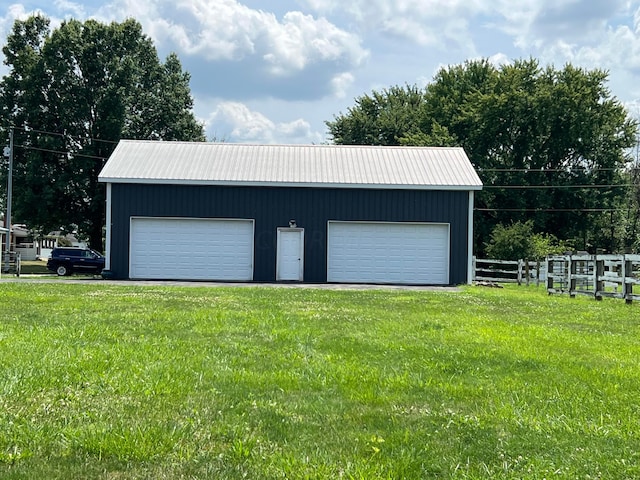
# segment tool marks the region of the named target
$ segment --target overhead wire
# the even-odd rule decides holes
[[[518,189],[522,190],[527,189],[553,189],[572,188],[579,189],[602,188],[627,188],[637,186],[634,184],[582,184],[580,185],[483,185],[483,189]]]
[[[47,131],[31,128],[22,127],[18,127],[14,126],[13,128],[16,130],[20,130],[24,132],[28,133],[32,132],[41,134],[71,138],[81,140],[88,140],[105,143],[116,144],[119,142],[117,141],[109,140],[105,140],[92,137],[85,137],[76,135],[64,134],[65,133]]]
[[[554,173],[572,171],[580,171],[584,170],[597,172],[598,171],[618,171],[618,168],[610,167],[596,167],[592,168],[588,167],[571,167],[570,169],[554,168],[535,169],[517,168],[476,168],[482,172],[488,172],[511,173],[509,172],[518,173]]]
[[[628,208],[551,208],[486,208],[474,207],[474,211],[489,212],[498,211],[502,212],[539,213],[553,213],[557,212],[570,213],[576,213],[580,212],[587,213],[601,213],[605,212],[628,211]]]
[[[538,208],[488,208],[474,207],[474,211],[485,212],[555,213],[602,213],[628,210],[621,208],[548,208],[544,209]],[[484,185],[483,189],[512,189],[516,190],[535,189],[565,189],[630,188],[638,185],[632,184],[583,184],[579,185]],[[97,160],[106,161],[106,157],[84,154],[77,152],[63,151],[43,148],[16,143],[16,147],[32,150],[63,155],[70,155]],[[47,135],[60,136],[113,144],[117,144],[117,141],[99,139],[91,137],[74,136],[61,133],[22,127],[12,127],[27,133],[32,132]],[[563,172],[567,169],[533,169],[501,168],[492,168],[490,169],[479,169],[483,172],[518,173],[530,173]],[[574,167],[575,170],[603,171],[615,171],[620,170],[615,168],[602,168]]]
[[[80,157],[99,160],[107,160],[107,157],[103,157],[91,155],[84,154],[79,152],[59,151],[60,150],[47,149],[31,146],[18,144],[14,144],[14,148],[15,147],[23,148],[27,150],[32,150],[63,155],[72,155],[76,157]]]
[[[92,142],[98,142],[116,145],[119,142],[110,140],[105,140],[92,137],[85,137],[55,132],[48,131],[32,128],[12,126],[13,130],[19,130],[26,133],[35,133],[52,136],[57,136],[79,140],[89,140]],[[109,158],[99,156],[86,154],[79,152],[64,151],[39,147],[31,145],[19,144],[14,144],[14,147],[37,151],[62,155],[66,155],[91,159],[105,161]]]

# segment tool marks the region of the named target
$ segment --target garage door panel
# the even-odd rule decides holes
[[[329,282],[364,283],[449,284],[449,228],[448,224],[361,222],[329,222],[328,231],[328,265],[327,278]]]
[[[217,219],[160,218],[138,217],[131,219],[130,277],[144,279],[213,280],[251,281],[253,277],[253,220]]]

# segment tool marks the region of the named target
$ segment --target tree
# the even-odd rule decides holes
[[[631,185],[629,193],[629,197],[626,205],[627,209],[627,213],[625,233],[625,245],[636,251],[640,251],[640,162],[636,162],[631,168],[628,174],[629,181]]]
[[[532,220],[535,231],[550,233],[561,239],[573,239],[584,248],[592,241],[605,242],[601,247],[614,250],[610,236],[602,236],[602,227],[610,224],[610,215],[597,214],[597,210],[617,207],[619,199],[626,195],[623,171],[627,158],[627,151],[635,142],[635,124],[619,101],[612,97],[606,86],[607,73],[600,70],[587,71],[567,65],[562,69],[542,68],[533,58],[497,68],[484,59],[441,69],[423,91],[410,87],[396,87],[356,99],[356,106],[326,123],[334,143],[370,144],[372,139],[364,134],[372,124],[376,130],[375,140],[387,145],[404,144],[441,146],[454,144],[464,148],[486,187],[476,196],[476,251],[481,254],[495,225]],[[408,94],[421,100],[417,102],[401,102]],[[390,129],[385,118],[397,119]],[[355,118],[361,129],[353,128]],[[362,108],[372,103],[377,108]]]
[[[527,260],[532,261],[544,259],[548,254],[560,254],[567,250],[573,249],[563,242],[559,242],[553,235],[538,233],[534,233],[534,227],[532,219],[525,222],[514,222],[507,226],[500,224],[496,225],[491,232],[490,239],[485,248],[487,256],[493,259],[508,260]]]
[[[332,139],[336,144],[383,145],[449,144],[453,145],[455,141],[449,134],[446,128],[436,122],[424,124],[426,103],[425,93],[419,90],[417,86],[395,86],[380,92],[373,91],[371,95],[366,94],[356,99],[356,105],[348,110],[348,113],[337,118],[332,122],[326,122]]]
[[[161,63],[151,40],[143,34],[140,24],[133,20],[107,25],[91,20],[84,22],[70,19],[51,32],[47,17],[35,16],[16,22],[3,50],[10,73],[0,81],[0,105],[3,131],[15,126],[16,147],[14,157],[14,216],[42,234],[52,230],[77,228],[94,248],[101,248],[103,227],[105,222],[105,187],[97,181],[98,175],[119,139],[180,140],[204,141],[204,131],[192,113],[193,102],[189,86],[189,75],[183,71],[177,56],[173,54]]]
[[[640,251],[640,132],[638,132],[637,139],[632,152],[632,160],[629,164],[625,174],[626,181],[630,186],[626,200],[622,206],[624,215],[620,222],[622,226],[624,240],[623,244],[625,248],[631,251]],[[636,111],[636,122],[638,118],[638,114]]]

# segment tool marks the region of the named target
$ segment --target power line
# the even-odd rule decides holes
[[[572,188],[588,189],[591,188],[627,188],[637,186],[636,184],[596,184],[586,185],[581,185],[484,185],[483,188],[486,189],[549,189]]]
[[[555,189],[596,189],[600,188],[604,189],[619,188],[629,188],[636,187],[639,185],[633,184],[583,184],[579,185],[483,185],[483,189],[489,189],[498,190],[496,189],[513,190],[542,189],[546,190]],[[98,160],[108,160],[108,157],[103,157],[85,154],[77,152],[65,151],[41,148],[29,145],[17,144],[14,146],[28,150],[32,150],[63,155],[68,155]]]
[[[64,134],[57,132],[53,132],[31,128],[13,126],[13,129],[22,131],[26,133],[36,133],[53,136],[57,136],[75,139],[78,140],[89,140],[93,142],[101,142],[115,145],[119,143],[118,141],[104,140],[91,137],[84,137]],[[18,144],[14,146],[27,150],[31,150],[62,155],[67,155],[105,161],[109,158],[103,157],[85,154],[79,152],[63,151],[43,148],[30,145]]]
[[[586,189],[609,188],[629,188],[637,186],[636,184],[607,184],[585,185],[484,185],[483,189],[510,189],[514,190],[537,189]],[[27,145],[22,144],[14,146],[25,149],[57,154],[62,155],[69,155],[91,159],[100,160],[107,160],[109,158],[73,152],[48,149]],[[118,141],[105,140],[87,137],[76,136],[30,128],[22,127],[12,127],[15,129],[23,131],[27,133],[32,132],[48,135],[59,136],[80,139],[88,139],[92,141],[114,144],[118,144]],[[478,169],[482,172],[499,172],[534,173],[557,172],[566,172],[566,169],[518,169],[494,168],[492,169]],[[620,169],[612,168],[594,168],[588,170],[595,171],[617,171]],[[589,167],[575,167],[575,169],[587,170]]]
[[[13,127],[14,129],[23,131],[27,133],[33,132],[47,135],[58,136],[76,139],[83,140],[87,139],[95,142],[99,142],[112,144],[116,144],[119,142],[117,141],[99,139],[91,137],[87,137],[72,135],[65,134],[57,132],[53,132],[35,129],[34,128],[18,127]]]
[[[474,208],[474,211],[487,212],[511,212],[534,213],[554,213],[558,212],[565,213],[598,213],[611,212],[626,211],[629,209],[619,208],[543,208]]]
[[[62,155],[71,155],[77,157],[82,157],[91,159],[102,160],[107,160],[107,158],[79,153],[75,153],[68,151],[62,151],[47,149],[26,145],[16,144],[15,147],[19,147],[28,150],[43,151],[41,152],[52,153]]]
[[[523,173],[545,173],[570,172],[576,170],[583,171],[591,171],[595,172],[600,171],[619,171],[620,168],[609,167],[605,168],[595,167],[596,168],[584,167],[554,168],[537,169],[527,168],[486,168],[476,167],[479,172],[498,172],[502,173],[506,172]]]

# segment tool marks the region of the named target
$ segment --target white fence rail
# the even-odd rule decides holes
[[[480,282],[515,283],[519,285],[524,284],[528,285],[532,283],[538,285],[546,280],[545,263],[520,260],[514,261],[510,261],[490,259],[480,259],[473,257],[473,281]]]
[[[600,300],[604,297],[620,298],[631,304],[633,300],[640,300],[640,255],[578,255],[551,256],[547,258],[547,290],[549,294],[560,293],[567,293],[572,296],[579,295],[588,295]]]

